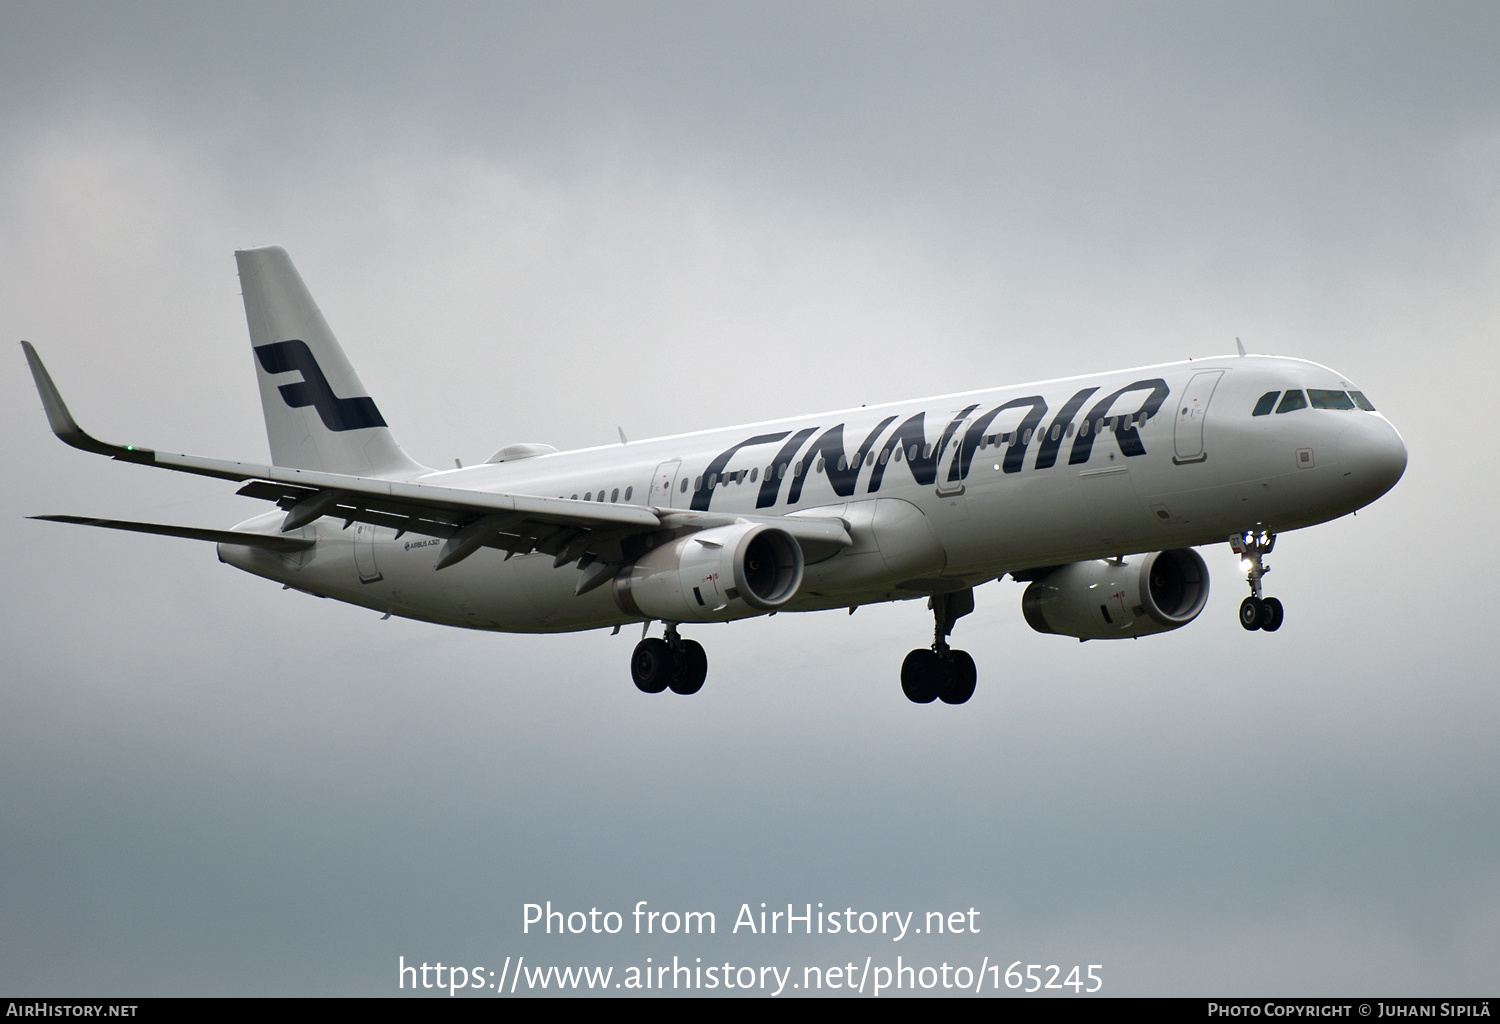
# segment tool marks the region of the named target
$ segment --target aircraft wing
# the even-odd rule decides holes
[[[842,521],[712,515],[623,504],[489,492],[168,453],[133,445],[116,445],[93,438],[76,423],[32,344],[22,344],[54,435],[72,447],[123,461],[244,483],[238,494],[272,501],[289,511],[281,530],[288,533],[325,516],[386,527],[447,539],[435,566],[441,570],[487,545],[513,554],[540,551],[556,556],[554,565],[631,562],[648,548],[644,535],[664,529],[700,530],[728,522],[765,521],[810,544],[851,544]],[[80,517],[51,517],[77,523]],[[162,527],[155,533],[187,528]]]

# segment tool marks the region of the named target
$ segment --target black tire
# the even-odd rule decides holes
[[[675,659],[669,646],[664,639],[654,638],[645,638],[636,646],[631,659],[631,674],[636,686],[645,693],[659,693],[666,689],[674,673]]]
[[[966,651],[953,650],[944,680],[938,691],[939,698],[946,704],[959,705],[968,701],[975,691],[977,680],[977,669],[972,658]]]
[[[901,671],[902,689],[908,699],[915,703],[922,704],[932,703],[938,695],[942,665],[934,651],[927,649],[918,649],[910,652],[904,660]]]
[[[1278,599],[1273,597],[1262,600],[1262,614],[1259,627],[1264,631],[1273,632],[1279,629],[1284,619],[1284,610],[1282,604]]]
[[[683,640],[678,653],[678,671],[674,673],[670,686],[673,692],[680,695],[690,695],[699,691],[705,682],[708,668],[706,653],[700,643],[690,640]]]
[[[1239,614],[1240,623],[1245,630],[1252,631],[1261,629],[1264,613],[1262,601],[1252,596],[1245,599],[1240,605]]]

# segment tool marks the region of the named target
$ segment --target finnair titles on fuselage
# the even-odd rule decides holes
[[[1241,354],[837,412],[569,452],[538,444],[509,444],[480,466],[434,471],[405,456],[283,249],[272,247],[236,252],[272,459],[269,466],[210,459],[100,442],[77,426],[32,345],[23,342],[52,430],[69,445],[116,459],[236,481],[243,494],[278,506],[227,531],[58,515],[36,518],[214,541],[222,561],[291,587],[396,615],[469,628],[524,632],[560,632],[645,623],[630,665],[642,691],[696,693],[707,676],[707,655],[678,626],[925,597],[935,617],[934,642],[907,655],[901,671],[902,689],[913,702],[964,703],[975,691],[975,661],[946,642],[957,619],[974,609],[973,587],[1006,576],[1028,585],[1021,598],[1025,619],[1038,631],[1088,639],[1136,637],[1180,628],[1206,605],[1210,578],[1195,546],[1226,541],[1245,559],[1250,594],[1239,607],[1245,629],[1275,631],[1284,620],[1281,602],[1263,594],[1264,559],[1279,533],[1341,517],[1384,495],[1403,474],[1407,453],[1397,432],[1356,387],[1333,370],[1302,360]],[[663,623],[663,637],[644,636],[653,622]]]

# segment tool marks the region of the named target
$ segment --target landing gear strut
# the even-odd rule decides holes
[[[956,592],[933,595],[928,602],[935,619],[934,643],[931,648],[912,650],[904,660],[901,671],[902,690],[912,702],[924,704],[939,699],[948,704],[963,704],[973,695],[976,686],[977,669],[971,656],[966,651],[950,649],[947,640],[957,619],[973,611],[974,601],[972,588]]]
[[[664,638],[645,638],[636,646],[631,659],[631,673],[636,686],[645,693],[659,693],[670,687],[674,693],[685,695],[696,693],[704,684],[708,668],[706,653],[699,643],[681,638],[674,623],[667,623]]]
[[[1273,632],[1280,628],[1284,619],[1284,610],[1281,602],[1273,597],[1263,597],[1261,578],[1271,570],[1262,558],[1273,550],[1276,538],[1275,534],[1268,531],[1248,531],[1231,535],[1229,541],[1234,552],[1249,563],[1246,578],[1252,594],[1241,603],[1239,611],[1240,624],[1248,631],[1260,630]]]

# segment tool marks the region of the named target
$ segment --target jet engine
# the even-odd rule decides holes
[[[700,531],[671,541],[656,548],[616,575],[611,588],[617,606],[628,614],[674,622],[721,621],[775,611],[792,599],[802,583],[804,563],[801,547],[788,532],[763,524],[737,524]]]
[[[1081,640],[1136,637],[1174,630],[1192,621],[1205,607],[1209,593],[1209,575],[1202,557],[1191,548],[1141,554],[1110,561],[1085,561],[1062,566],[1033,581],[1022,595],[1023,614],[1033,630],[1077,637]]]

